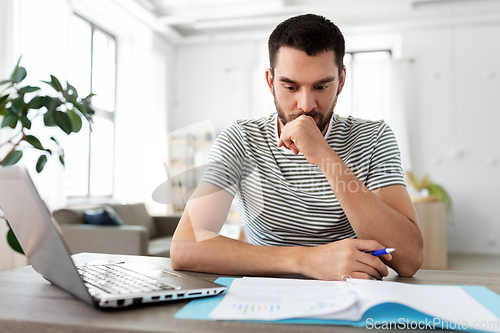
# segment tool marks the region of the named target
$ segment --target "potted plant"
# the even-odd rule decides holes
[[[0,159],[0,166],[10,166],[15,164],[23,157],[23,153],[27,150],[35,150],[40,153],[35,166],[38,173],[42,172],[49,156],[57,156],[60,162],[64,167],[64,149],[53,135],[47,140],[52,146],[44,145],[37,134],[31,131],[33,120],[39,117],[43,117],[43,126],[57,128],[67,135],[79,132],[85,119],[91,126],[94,112],[90,104],[93,93],[83,98],[79,97],[77,90],[67,82],[65,88],[55,76],[51,75],[51,81],[40,81],[50,87],[51,94],[42,94],[40,86],[24,85],[23,81],[27,75],[26,69],[20,65],[21,58],[19,58],[10,78],[0,81],[0,115],[2,119],[0,128],[10,127],[16,132],[7,140],[0,142],[0,148],[9,147],[6,155]],[[7,236],[8,244],[19,253],[23,252],[10,226]]]
[[[413,172],[409,171],[408,170],[407,175],[410,184],[417,192],[419,196],[420,200],[431,201],[439,201],[444,203],[446,207],[448,223],[452,221],[452,202],[451,197],[444,187],[440,185],[433,182],[427,173],[423,178],[419,179]]]

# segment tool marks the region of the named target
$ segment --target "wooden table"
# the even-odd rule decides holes
[[[347,332],[366,331],[366,329],[344,326],[294,325],[239,322],[184,320],[174,319],[174,314],[189,301],[179,301],[157,304],[138,308],[102,311],[89,306],[49,283],[29,266],[8,271],[0,274],[0,332],[74,333],[81,332],[97,332],[101,333],[114,332],[211,332],[215,333],[226,332],[250,333],[261,332],[329,332],[336,331]],[[481,273],[421,270],[412,278],[398,277],[394,271],[384,280],[418,284],[451,285],[480,285],[500,294],[500,273]],[[114,260],[143,260],[170,267],[168,258],[136,257],[113,255]],[[84,253],[73,256],[75,263],[81,263],[101,259],[107,255]],[[218,275],[188,272],[193,275],[213,282]]]

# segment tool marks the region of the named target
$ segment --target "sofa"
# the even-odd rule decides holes
[[[144,204],[138,203],[136,204],[114,204],[95,206],[90,209],[86,207],[70,207],[54,211],[53,216],[59,225],[71,253],[88,252],[133,255],[143,255],[170,257],[170,246],[173,234],[180,219],[180,215],[164,216],[150,216]],[[111,225],[102,225],[102,216],[106,216],[107,220],[112,220]]]

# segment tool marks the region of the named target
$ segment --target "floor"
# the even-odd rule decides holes
[[[458,254],[448,254],[448,262],[451,269],[459,271],[489,272],[500,272],[500,256],[486,255],[459,254]]]

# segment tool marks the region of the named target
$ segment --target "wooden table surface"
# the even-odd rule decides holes
[[[363,331],[367,329],[344,326],[297,325],[266,323],[255,323],[243,322],[186,320],[174,319],[174,314],[186,304],[187,300],[162,303],[129,309],[111,310],[100,310],[91,307],[51,284],[29,266],[0,273],[0,332],[74,333],[79,332],[202,332],[218,333],[223,332],[253,333],[258,332],[330,332],[335,331],[348,332]],[[384,280],[418,284],[451,285],[475,285],[484,286],[500,295],[500,274],[493,273],[420,270],[413,278],[401,278],[394,271]],[[125,258],[128,262],[146,260],[152,263],[170,267],[168,258],[137,257],[113,255],[112,258],[119,261]],[[73,256],[75,263],[81,263],[110,257],[108,255],[84,253]],[[213,282],[219,275],[187,272],[192,275]]]

